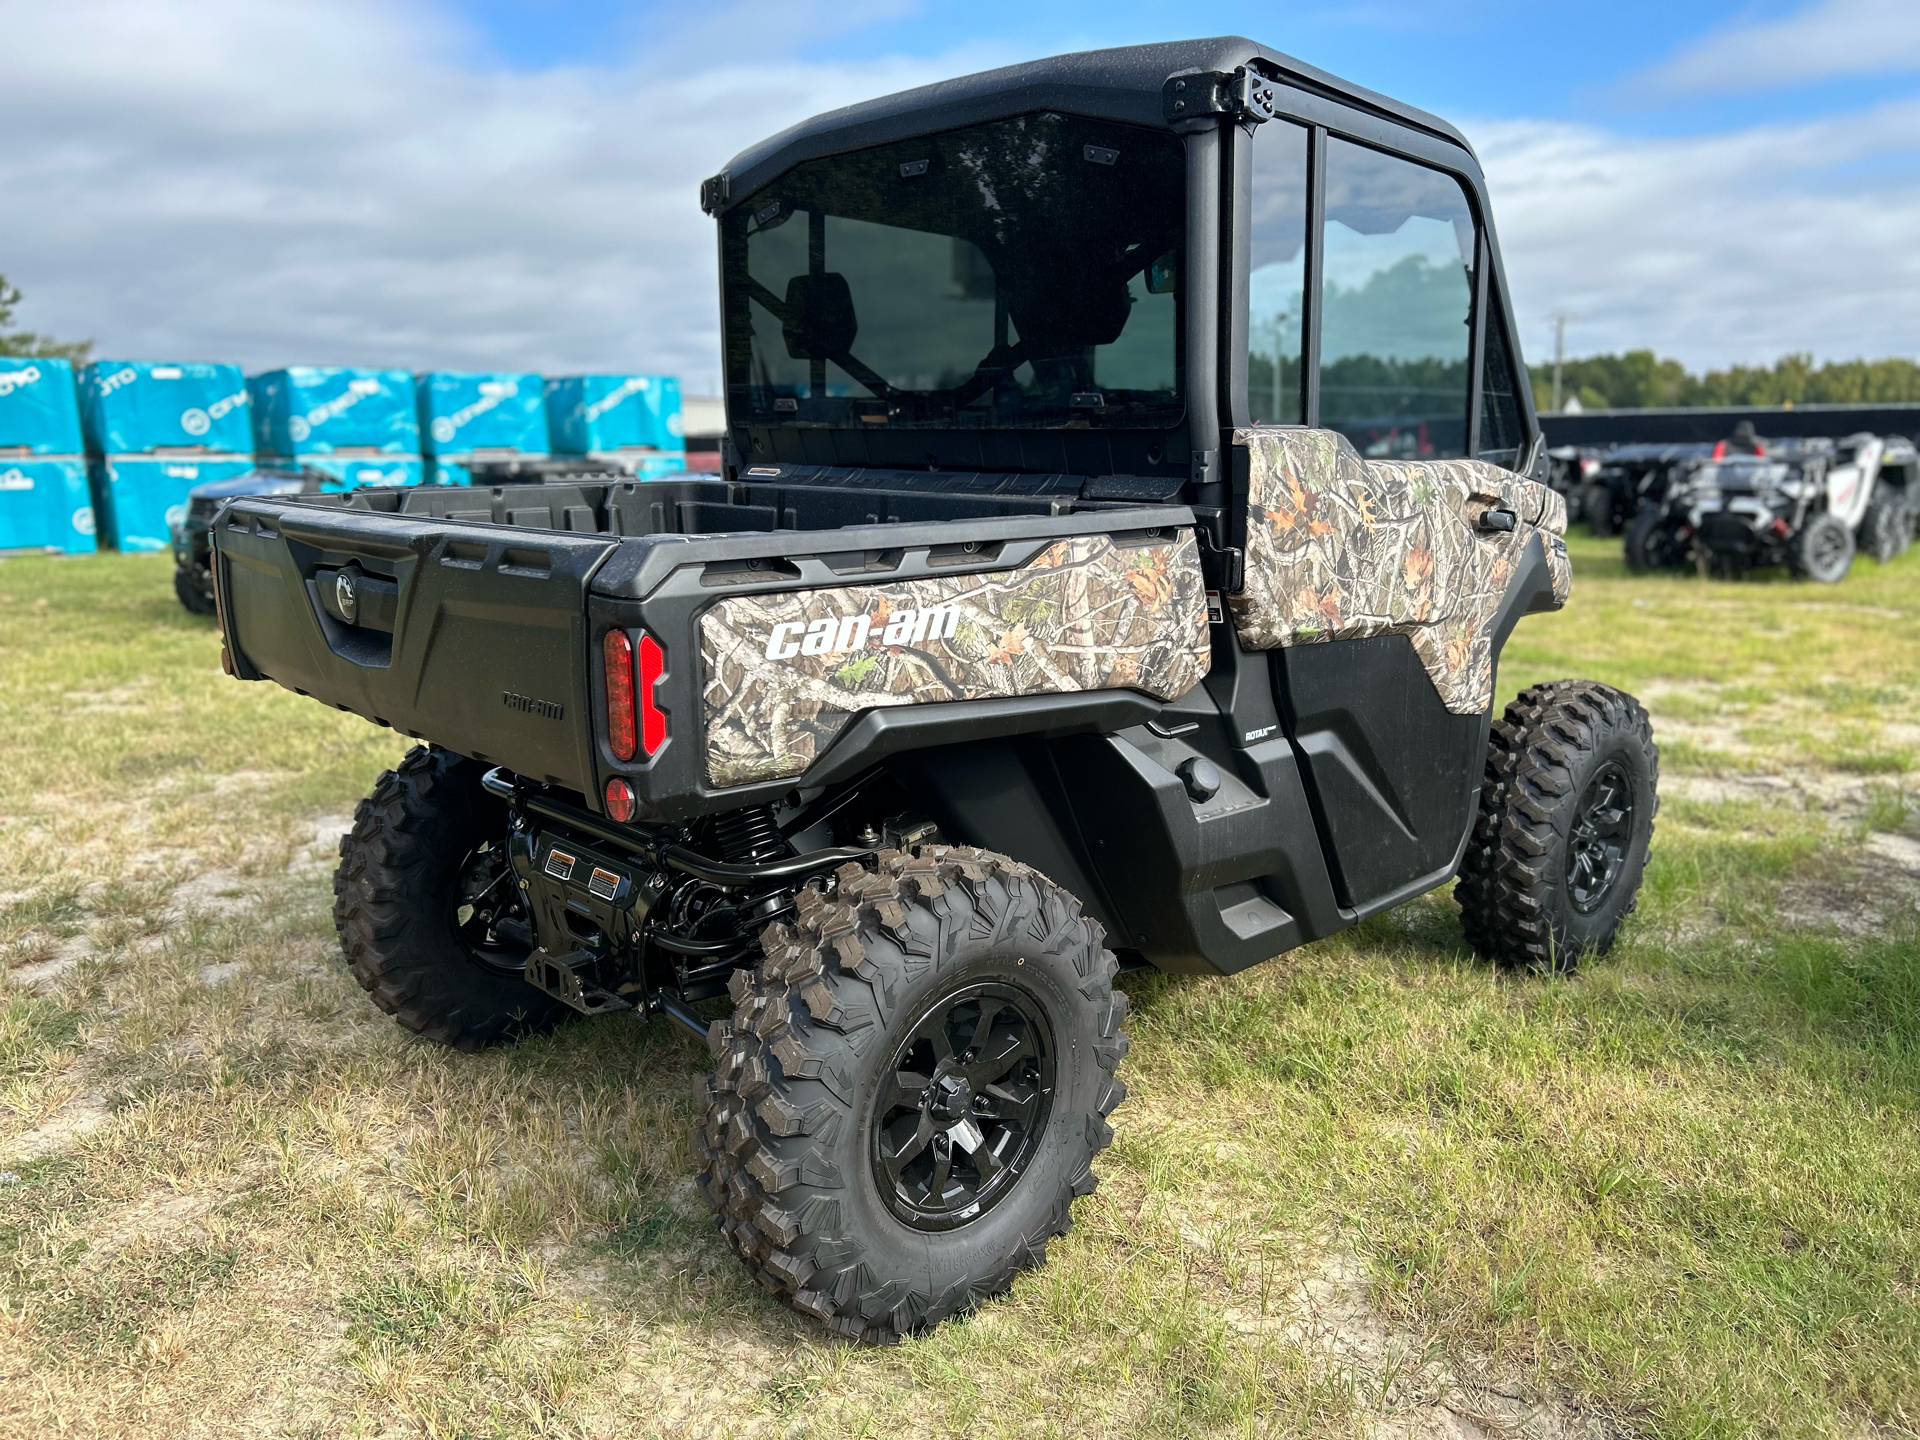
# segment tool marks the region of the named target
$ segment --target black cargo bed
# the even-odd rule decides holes
[[[229,661],[240,678],[267,679],[394,729],[587,796],[595,806],[612,762],[606,744],[597,637],[611,624],[645,627],[668,653],[659,698],[688,742],[699,720],[698,614],[722,596],[1001,569],[1024,563],[1061,536],[1193,524],[1189,510],[1085,496],[1073,477],[960,477],[909,472],[842,472],[829,484],[703,480],[395,489],[284,499],[252,497],[232,501],[215,525],[216,576]],[[694,743],[673,744],[652,764],[616,767],[636,785],[643,813],[671,819],[751,802],[793,785],[709,787]],[[1107,691],[968,705],[989,726],[1033,728],[1026,710],[1057,710],[1059,726],[1126,724],[1158,708],[1144,695]],[[903,743],[898,713],[874,756]],[[849,734],[849,747],[874,744]]]

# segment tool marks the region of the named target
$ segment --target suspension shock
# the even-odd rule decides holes
[[[786,857],[792,853],[791,847],[781,833],[769,807],[759,806],[738,810],[715,818],[713,825],[714,840],[724,859],[732,863],[760,863]]]

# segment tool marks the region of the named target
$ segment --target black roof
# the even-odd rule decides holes
[[[729,162],[730,199],[739,200],[796,163],[817,157],[1036,110],[1053,109],[1159,126],[1168,125],[1162,107],[1162,88],[1173,75],[1207,72],[1227,73],[1254,60],[1292,86],[1427,132],[1472,152],[1463,135],[1443,120],[1355,85],[1249,39],[1233,36],[1072,53],[939,82],[817,115],[748,148]]]

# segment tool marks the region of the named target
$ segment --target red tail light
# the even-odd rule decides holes
[[[656,704],[654,688],[664,669],[664,651],[652,637],[643,633],[640,640],[639,710],[641,748],[647,757],[654,756],[664,743],[667,731],[665,716]]]
[[[609,745],[615,757],[623,761],[631,760],[635,753],[635,696],[632,645],[625,631],[609,630],[603,641]]]

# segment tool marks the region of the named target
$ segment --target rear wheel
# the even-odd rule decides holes
[[[379,1007],[409,1029],[447,1045],[470,1051],[547,1030],[569,1013],[563,1004],[529,985],[524,979],[530,932],[505,850],[506,808],[479,785],[484,766],[446,751],[416,747],[358,804],[352,831],[340,841],[341,861],[335,875],[335,923],[353,973]]]
[[[1873,495],[1862,518],[1858,534],[1859,548],[1882,564],[1890,562],[1911,544],[1913,523],[1903,495],[1892,487],[1882,482],[1876,484]]]
[[[1114,1072],[1125,1053],[1126,996],[1112,989],[1117,961],[1075,899],[1032,870],[981,850],[929,845],[912,854],[884,851],[875,869],[842,866],[830,895],[801,891],[796,920],[767,928],[761,965],[734,977],[735,1015],[709,1032],[717,1062],[694,1141],[705,1163],[700,1181],[724,1235],[760,1284],[853,1339],[888,1342],[1005,1291],[1018,1271],[1044,1262],[1047,1239],[1068,1229],[1071,1200],[1094,1189],[1092,1160],[1112,1139],[1105,1117],[1126,1095]]]
[[[1547,972],[1569,972],[1588,954],[1605,953],[1635,905],[1657,810],[1658,757],[1646,712],[1631,696],[1595,682],[1568,680],[1530,687],[1519,695],[1492,729],[1478,815],[1456,888],[1467,938],[1477,951],[1504,966]]]
[[[1800,532],[1793,540],[1791,550],[1792,568],[1798,573],[1819,583],[1836,584],[1846,576],[1855,554],[1855,539],[1852,530],[1830,511],[1820,511],[1808,517]]]
[[[1582,495],[1581,514],[1593,535],[1605,538],[1618,533],[1613,494],[1609,487],[1595,483],[1585,487]]]

